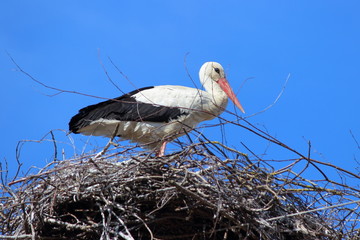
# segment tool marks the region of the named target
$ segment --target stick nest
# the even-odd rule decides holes
[[[249,239],[273,240],[278,239],[340,239],[345,236],[343,229],[336,224],[335,210],[317,211],[316,208],[328,205],[329,201],[324,200],[323,195],[343,196],[345,191],[327,189],[311,183],[287,169],[276,172],[270,169],[261,161],[251,161],[246,155],[218,144],[209,142],[195,144],[185,147],[181,152],[156,159],[150,152],[134,153],[127,151],[109,151],[102,155],[82,155],[70,160],[54,161],[34,175],[30,175],[3,186],[0,217],[0,231],[13,239]],[[343,209],[336,209],[336,214],[340,214]]]

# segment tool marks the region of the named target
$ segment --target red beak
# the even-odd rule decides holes
[[[227,80],[225,79],[227,78],[220,78],[218,81],[218,83],[222,89],[228,96],[237,107],[244,113],[246,113],[245,112],[242,106],[234,93]]]

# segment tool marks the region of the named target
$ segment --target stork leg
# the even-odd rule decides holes
[[[158,152],[157,153],[157,157],[161,157],[165,155],[166,154],[164,154],[167,142],[168,141],[164,141],[161,145],[161,146]]]

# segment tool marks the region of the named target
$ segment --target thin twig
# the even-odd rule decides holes
[[[243,118],[250,118],[257,115],[262,113],[268,110],[276,104],[279,100],[283,94],[288,83],[288,81],[290,78],[290,73],[289,73],[282,88],[280,92],[272,104],[271,104],[262,110],[251,115],[249,115]]]
[[[330,206],[319,208],[314,209],[305,211],[303,211],[291,214],[287,214],[282,216],[275,217],[267,219],[265,220],[268,221],[272,221],[281,219],[289,217],[292,217],[309,213],[316,212],[317,212],[330,209],[335,208],[352,204],[359,203],[360,203],[360,200],[355,200],[357,201],[345,202],[347,203],[338,204]]]

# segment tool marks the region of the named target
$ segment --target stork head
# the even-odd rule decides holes
[[[200,80],[205,89],[208,91],[211,89],[217,88],[216,87],[212,85],[217,85],[220,87],[221,91],[225,92],[226,94],[239,109],[244,113],[245,113],[244,109],[243,108],[229,84],[226,78],[225,73],[223,68],[219,63],[215,62],[207,62],[202,65],[202,66],[199,73]]]

